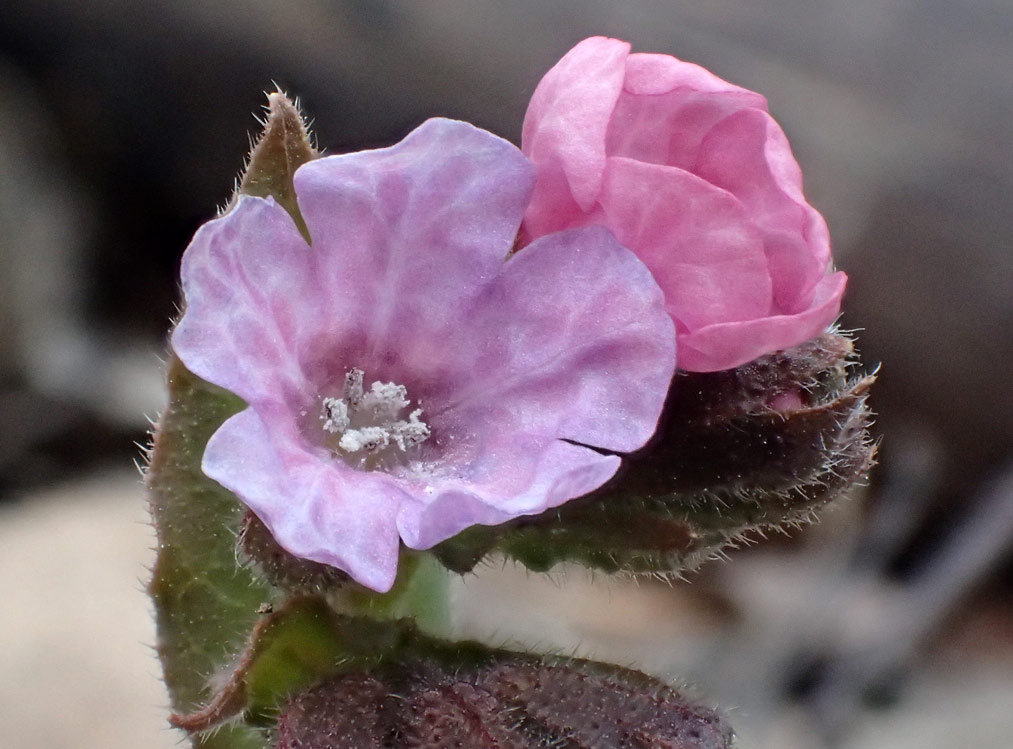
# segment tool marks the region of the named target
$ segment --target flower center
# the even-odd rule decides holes
[[[364,371],[354,368],[346,373],[341,397],[325,397],[322,401],[322,413],[323,429],[336,439],[335,451],[348,456],[356,454],[371,463],[370,456],[381,454],[393,445],[402,452],[423,442],[430,436],[430,427],[421,419],[422,409],[418,408],[411,411],[406,420],[400,417],[410,404],[405,386],[392,383],[373,382],[367,392],[363,387]]]

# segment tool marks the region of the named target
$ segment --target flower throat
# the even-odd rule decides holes
[[[391,453],[394,446],[402,453],[423,442],[430,436],[430,428],[421,418],[422,408],[411,410],[407,420],[400,417],[410,404],[405,386],[393,383],[373,382],[367,392],[364,388],[364,372],[356,367],[346,373],[341,397],[323,397],[321,418],[324,431],[334,436],[336,440],[335,452],[344,457],[360,457],[367,468],[376,468],[381,456]]]

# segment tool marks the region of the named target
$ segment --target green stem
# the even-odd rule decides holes
[[[403,549],[399,560],[398,575],[393,588],[387,593],[377,593],[358,586],[350,586],[342,590],[331,602],[334,609],[340,613],[353,616],[362,615],[384,620],[406,618],[411,618],[421,631],[436,637],[446,637],[450,635],[451,619],[449,604],[449,582],[451,573],[428,552],[420,552]]]

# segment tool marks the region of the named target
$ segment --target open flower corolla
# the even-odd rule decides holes
[[[387,591],[395,579],[399,546],[426,549],[474,524],[496,524],[560,504],[597,488],[617,471],[620,453],[640,448],[654,432],[675,366],[675,332],[660,289],[648,269],[604,228],[588,227],[543,236],[521,252],[510,255],[534,184],[533,167],[515,146],[463,122],[429,120],[394,147],[318,159],[303,165],[293,177],[298,203],[312,242],[308,245],[288,213],[271,199],[242,196],[232,210],[198,230],[182,261],[182,281],[187,308],[172,337],[172,348],[191,372],[242,397],[248,408],[228,419],[210,439],[201,464],[205,473],[233,492],[260,517],[280,544],[294,555],[339,567],[372,590]]]
[[[776,350],[792,347],[817,336],[838,316],[846,275],[832,271],[829,237],[824,219],[803,197],[801,172],[782,130],[769,114],[763,96],[727,82],[700,67],[663,54],[631,54],[628,42],[595,36],[578,44],[545,75],[532,96],[523,127],[522,148],[538,169],[536,187],[524,221],[524,236],[532,238],[566,228],[596,224],[605,225],[649,266],[665,293],[667,307],[677,325],[680,368],[689,371],[715,371],[734,367]]]

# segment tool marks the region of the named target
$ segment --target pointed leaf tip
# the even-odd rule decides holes
[[[308,228],[298,207],[293,179],[295,171],[303,164],[320,156],[312,144],[306,124],[297,106],[283,92],[278,91],[268,94],[267,115],[263,132],[251,151],[247,166],[237,190],[237,195],[250,195],[260,197],[271,197],[291,215],[300,232],[309,243],[311,239]]]

